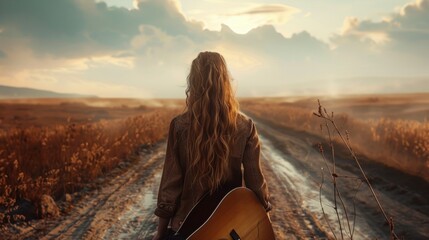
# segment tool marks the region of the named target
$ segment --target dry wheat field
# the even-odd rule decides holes
[[[429,94],[411,94],[405,95],[357,96],[337,99],[333,98],[321,100],[335,113],[336,119],[342,130],[351,132],[352,144],[357,151],[373,160],[429,181]],[[295,101],[287,98],[283,99],[255,99],[242,101],[242,106],[246,111],[255,116],[277,125],[322,136],[324,132],[320,131],[320,121],[314,117],[313,112],[317,111],[317,98],[305,98]]]
[[[4,100],[0,102],[0,222],[14,222],[28,218],[41,217],[36,208],[27,213],[20,210],[20,201],[29,201],[32,205],[36,204],[42,195],[46,194],[58,199],[68,193],[72,193],[118,166],[119,162],[131,160],[135,151],[141,146],[150,145],[164,139],[171,119],[177,111],[176,101],[149,101],[141,102],[129,99],[76,99],[72,100],[62,99],[26,99],[24,100]]]
[[[184,100],[93,99],[24,99],[0,101],[0,239],[150,239],[156,229],[156,219],[153,213],[165,152],[165,139],[170,119],[183,110]],[[328,184],[322,185],[324,163],[317,146],[327,143],[327,137],[320,127],[322,122],[312,114],[317,111],[317,97],[295,98],[253,98],[240,100],[241,110],[256,122],[262,146],[262,166],[269,185],[273,206],[270,216],[277,239],[352,239],[386,239],[390,237],[389,229],[365,185],[360,183],[359,173],[338,138],[334,138],[336,165],[339,178],[338,185],[342,190],[344,202],[338,218],[332,210],[336,198]],[[351,96],[320,98],[323,105],[334,114],[341,131],[345,131],[386,211],[395,223],[395,233],[403,239],[429,239],[429,109],[429,94],[409,94],[405,95]],[[40,204],[43,195],[52,197],[58,207],[57,215],[44,211]],[[338,222],[353,222],[352,227],[339,227]],[[347,220],[346,211],[351,217]]]

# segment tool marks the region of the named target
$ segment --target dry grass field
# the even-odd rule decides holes
[[[352,146],[358,153],[366,155],[370,159],[419,177],[429,182],[429,94],[406,94],[402,95],[352,96],[333,98],[321,98],[321,102],[328,110],[333,112],[337,122],[343,132],[347,131],[350,136]],[[251,114],[278,126],[311,133],[320,136],[325,136],[320,127],[321,121],[314,116],[312,112],[317,112],[317,97],[312,98],[279,98],[245,99],[241,102],[242,109]]]
[[[170,120],[183,110],[185,100],[93,99],[46,99],[0,100],[0,219],[3,223],[14,222],[23,218],[21,207],[28,202],[34,206],[43,193],[52,196],[57,202],[61,212],[58,218],[26,221],[16,224],[0,224],[0,239],[54,238],[81,239],[151,239],[156,229],[157,220],[153,214],[165,155],[165,139]],[[410,239],[426,239],[429,235],[427,228],[429,203],[427,193],[429,162],[429,94],[412,94],[406,95],[351,96],[320,99],[328,111],[334,111],[336,122],[344,133],[347,129],[354,150],[365,159],[365,165],[390,216],[394,217],[398,235]],[[253,118],[257,125],[262,145],[262,165],[273,200],[274,207],[270,215],[277,239],[320,239],[333,237],[321,214],[319,199],[323,199],[326,209],[333,205],[334,199],[329,187],[320,190],[320,171],[323,163],[316,146],[326,135],[320,128],[321,120],[312,114],[318,110],[317,97],[307,98],[262,98],[240,99],[241,110]],[[362,187],[358,194],[350,189],[359,177],[348,160],[349,156],[338,144],[336,148],[339,175],[350,176],[341,180],[347,208],[358,211],[356,222],[356,239],[388,239],[389,230],[368,192]],[[64,203],[65,193],[72,193],[72,202]]]
[[[147,101],[124,99],[40,99],[36,100],[0,100],[0,221],[13,221],[23,217],[15,213],[17,206],[17,201],[25,200],[36,203],[43,193],[57,198],[80,189],[87,183],[112,170],[122,161],[129,159],[137,148],[143,145],[150,145],[164,139],[171,119],[179,110],[180,101],[172,100]]]
[[[51,126],[59,124],[70,123],[80,124],[81,123],[90,123],[105,120],[122,119],[140,115],[161,107],[177,107],[183,104],[181,100],[150,100],[128,99],[118,99],[96,98],[56,99],[48,98],[46,99],[0,99],[0,131],[15,127],[19,128]]]

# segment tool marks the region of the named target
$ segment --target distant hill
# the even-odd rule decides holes
[[[94,95],[83,95],[67,93],[60,93],[51,91],[35,89],[31,88],[15,87],[0,85],[0,99],[23,98],[79,98],[86,97],[84,98],[93,97],[98,97]]]

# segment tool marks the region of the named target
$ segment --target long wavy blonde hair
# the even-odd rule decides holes
[[[190,72],[187,79],[188,83],[186,91],[186,114],[188,114],[190,119],[187,142],[187,151],[189,162],[189,168],[192,172],[194,178],[193,181],[198,183],[203,187],[207,187],[212,194],[222,183],[225,179],[228,172],[228,161],[231,151],[230,147],[234,139],[235,134],[237,130],[237,118],[239,110],[239,105],[235,98],[231,83],[231,79],[224,59],[219,53],[213,52],[201,52],[192,63]]]

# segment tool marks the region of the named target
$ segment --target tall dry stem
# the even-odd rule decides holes
[[[356,164],[375,201],[385,220],[389,227],[390,234],[392,239],[399,239],[394,230],[393,219],[388,217],[378,197],[373,188],[354,151],[349,143],[349,138],[345,139],[344,136],[339,129],[334,119],[334,114],[329,115],[326,110],[321,104],[318,100],[318,113],[313,113],[316,117],[323,119],[326,123],[326,127],[328,132],[331,149],[333,157],[333,167],[334,171],[330,174],[332,174],[334,190],[334,196],[339,195],[338,189],[336,185],[336,179],[338,176],[335,172],[335,162],[334,149],[329,126],[332,126],[335,132],[340,138],[342,142],[346,147],[350,153]],[[346,216],[347,221],[351,235],[350,234],[351,239],[353,237],[352,232],[350,229],[350,222],[348,216],[347,210],[343,203],[344,209],[344,213]],[[340,219],[338,218],[338,223],[340,227],[340,231],[342,232]],[[337,207],[337,204],[335,201],[335,208],[338,217]],[[326,161],[324,154],[322,154],[323,159]],[[345,134],[348,136],[348,133]]]

